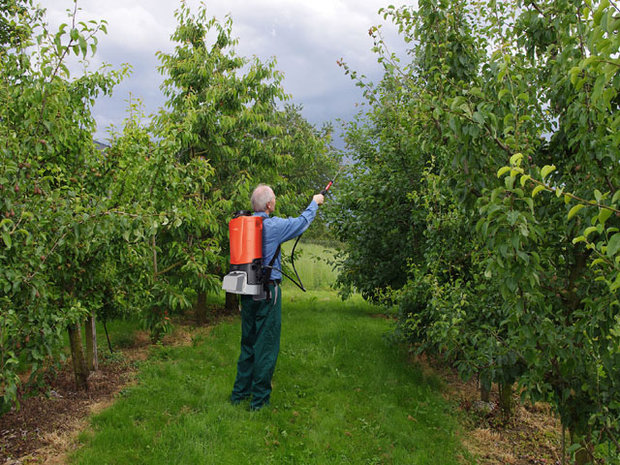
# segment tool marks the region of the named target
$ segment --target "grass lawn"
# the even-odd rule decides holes
[[[281,350],[274,378],[271,405],[257,412],[249,412],[247,403],[232,407],[228,400],[236,372],[236,360],[239,354],[240,320],[236,318],[220,323],[209,332],[194,329],[191,344],[182,346],[155,346],[149,359],[141,364],[137,385],[126,389],[112,407],[92,418],[92,429],[80,435],[81,447],[70,456],[73,464],[368,464],[423,464],[442,465],[470,463],[458,438],[459,427],[455,408],[440,395],[441,383],[437,378],[425,378],[417,368],[409,363],[406,352],[396,347],[387,340],[392,323],[359,298],[341,302],[332,290],[316,290],[303,294],[286,285],[284,292]]]

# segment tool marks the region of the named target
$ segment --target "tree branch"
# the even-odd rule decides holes
[[[534,0],[530,0],[530,4],[533,6],[536,11],[544,17],[546,17],[546,15],[545,14],[535,2]]]
[[[562,195],[565,195],[587,206],[593,206],[604,209],[610,210],[620,216],[620,210],[607,205],[602,204],[581,198],[569,192],[562,192]],[[556,193],[557,189],[549,186],[543,182],[537,180],[530,177],[528,180],[535,184],[542,186],[547,190]]]
[[[175,263],[160,271],[156,271],[155,276],[159,276],[164,274],[173,269],[185,263],[185,260],[182,260]]]
[[[154,233],[152,237],[153,260],[154,279],[156,279],[158,275],[157,266],[157,260],[156,239],[156,234]]]

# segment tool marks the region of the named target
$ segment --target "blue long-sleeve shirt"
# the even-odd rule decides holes
[[[263,252],[263,266],[268,266],[272,259],[277,249],[278,245],[298,236],[304,232],[315,218],[318,208],[317,203],[313,200],[299,217],[295,218],[290,218],[270,217],[264,212],[255,212],[254,215],[263,217],[262,254]],[[281,252],[273,264],[270,280],[282,280],[281,267]]]

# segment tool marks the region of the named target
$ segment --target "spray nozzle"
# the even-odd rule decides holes
[[[328,184],[326,186],[319,194],[326,195],[338,176],[344,167],[344,165],[342,165],[332,180],[330,180]]]

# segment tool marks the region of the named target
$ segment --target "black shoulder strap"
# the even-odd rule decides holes
[[[281,244],[279,244],[276,250],[274,255],[271,260],[269,264],[269,265],[270,270],[273,266],[277,257],[280,253],[281,248]]]

